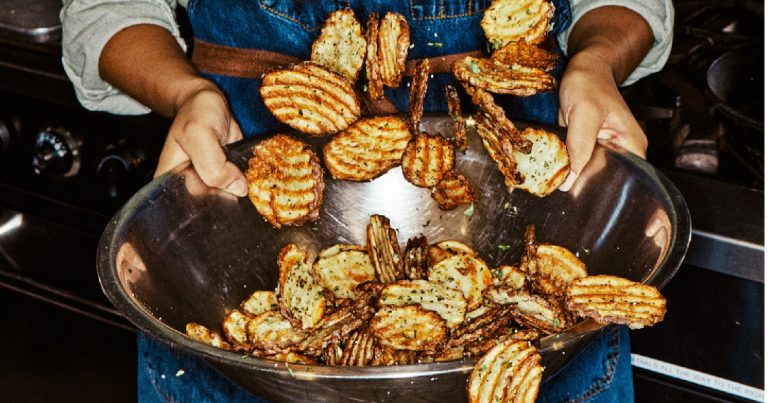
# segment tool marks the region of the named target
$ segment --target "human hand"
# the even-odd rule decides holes
[[[155,178],[184,162],[190,161],[196,172],[207,186],[218,188],[241,197],[247,195],[247,185],[243,173],[231,162],[227,161],[223,146],[243,138],[240,128],[230,113],[226,100],[221,92],[214,88],[206,88],[194,92],[182,101],[173,121],[160,156],[159,162],[155,173]]]
[[[602,140],[616,144],[644,159],[647,146],[647,138],[620,94],[610,66],[596,56],[585,51],[578,53],[571,58],[561,82],[560,91],[560,106],[559,121],[561,125],[567,126],[566,144],[571,164],[569,176],[559,190],[568,191],[578,176],[590,160],[597,140]]]

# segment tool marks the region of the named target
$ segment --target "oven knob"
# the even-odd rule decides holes
[[[111,198],[119,198],[132,190],[131,185],[136,182],[138,169],[143,159],[140,153],[123,146],[110,145],[104,151],[105,154],[98,164],[96,173],[98,186]]]
[[[81,148],[82,142],[74,136],[67,130],[61,127],[54,127],[50,126],[45,128],[38,134],[33,150],[33,159],[32,163],[35,174],[42,175],[49,177],[70,177],[76,175],[79,171],[81,163]]]

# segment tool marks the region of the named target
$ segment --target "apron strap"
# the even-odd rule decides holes
[[[215,44],[195,39],[193,49],[192,62],[200,71],[218,75],[246,78],[259,78],[272,69],[300,62],[298,58],[280,53],[265,50],[238,48]],[[467,56],[483,57],[484,51],[473,51],[462,53],[439,56],[430,58],[430,74],[451,72],[452,65],[455,61],[460,60]],[[415,69],[416,60],[408,60],[404,76],[412,76]]]

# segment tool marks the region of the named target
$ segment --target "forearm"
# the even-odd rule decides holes
[[[167,117],[174,117],[181,106],[191,95],[206,89],[217,90],[214,84],[203,78],[191,64],[173,36],[165,29],[156,25],[146,24],[131,26],[118,32],[106,43],[99,60],[99,73],[104,80],[155,111]]]
[[[568,48],[571,59],[570,63],[582,64],[589,64],[593,68],[599,68],[606,69],[606,73],[610,73],[617,85],[623,82],[641,62],[653,45],[654,40],[653,31],[644,18],[635,12],[627,8],[616,6],[606,6],[591,10],[576,22],[568,39]]]

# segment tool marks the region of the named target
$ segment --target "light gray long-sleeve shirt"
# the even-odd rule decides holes
[[[154,24],[167,29],[177,40],[181,48],[186,50],[186,45],[181,37],[175,19],[175,6],[186,7],[188,0],[64,0],[61,15],[63,26],[63,66],[74,86],[78,99],[85,108],[119,114],[142,114],[151,111],[147,107],[113,87],[102,79],[98,70],[99,58],[103,48],[111,37],[123,29],[136,24]],[[626,7],[635,11],[647,21],[653,32],[655,40],[651,50],[622,85],[628,85],[643,77],[660,70],[665,64],[671,49],[674,12],[671,0],[571,0],[573,24],[558,36],[558,43],[566,54],[569,34],[576,21],[589,11],[598,7],[611,5]]]

